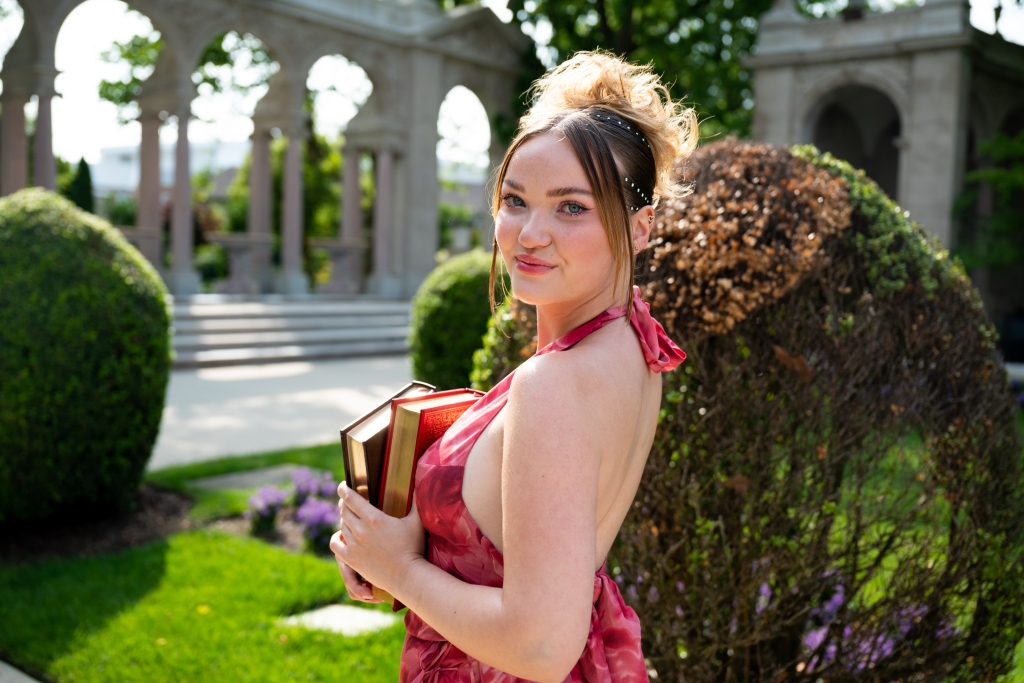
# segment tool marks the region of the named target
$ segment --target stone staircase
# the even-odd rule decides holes
[[[407,301],[363,299],[317,299],[291,300],[280,298],[247,299],[210,295],[202,295],[173,302],[175,368],[201,367],[406,353],[410,307]]]

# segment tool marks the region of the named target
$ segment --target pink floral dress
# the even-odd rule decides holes
[[[477,438],[508,401],[511,373],[461,416],[442,438],[427,450],[417,465],[415,487],[417,509],[428,535],[427,560],[467,583],[498,587],[503,583],[503,556],[481,532],[465,506],[462,495],[463,472],[468,455]],[[636,613],[624,603],[618,588],[602,567],[594,576],[593,604],[589,636],[581,657],[565,681],[575,683],[633,683],[649,681],[640,643],[640,624]],[[515,683],[522,680],[474,659],[451,644],[410,610],[405,617],[407,632],[400,665],[401,683]],[[639,298],[639,288],[634,288],[632,323],[647,363],[656,372],[671,370],[685,360],[685,354],[666,335],[661,325],[650,316],[649,306]],[[605,312],[543,348],[537,355],[568,349],[596,330],[626,314],[625,305]]]

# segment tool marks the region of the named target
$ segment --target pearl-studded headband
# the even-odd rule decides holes
[[[635,126],[631,126],[623,120],[598,112],[592,112],[591,116],[597,120],[609,122],[636,135],[650,150],[650,145],[646,139]],[[652,203],[651,198],[644,194],[642,190],[636,186],[634,182],[628,176],[623,178],[624,182],[629,184],[639,197],[648,205]],[[630,206],[629,209],[634,212],[642,208],[637,206]]]

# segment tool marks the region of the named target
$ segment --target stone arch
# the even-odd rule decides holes
[[[900,158],[906,118],[902,116],[898,107],[885,92],[869,85],[847,84],[827,91],[819,97],[810,111],[805,124],[810,140],[818,147],[848,161],[857,168],[862,168],[885,192],[898,201],[900,194]]]
[[[880,69],[872,69],[856,68],[834,72],[813,82],[800,96],[795,111],[795,119],[799,128],[798,139],[802,142],[811,142],[814,123],[820,114],[823,102],[831,92],[850,86],[860,86],[877,90],[886,96],[895,107],[902,122],[910,121],[910,96],[905,86],[896,78]]]
[[[998,129],[998,131],[1012,136],[1024,131],[1024,102],[1021,102],[1018,106],[1008,111],[1003,117]]]
[[[306,90],[312,92],[315,88],[309,85],[314,76],[314,71],[327,60],[341,59],[349,66],[345,67],[353,71],[358,70],[355,74],[361,73],[363,78],[369,86],[369,91],[364,94],[360,92],[349,92],[350,97],[344,97],[355,109],[351,117],[343,123],[339,123],[339,132],[354,118],[365,105],[375,90],[375,85],[372,79],[363,66],[356,61],[349,58],[344,54],[335,52],[330,54],[325,54],[317,58],[304,73],[306,74]],[[345,84],[332,83],[330,87],[340,94],[345,88]],[[314,102],[314,107],[319,110],[318,104]]]

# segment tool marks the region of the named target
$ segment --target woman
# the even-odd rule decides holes
[[[635,254],[647,244],[657,199],[679,192],[670,179],[673,161],[691,150],[697,125],[692,111],[676,106],[651,72],[603,53],[580,53],[537,82],[535,99],[497,174],[495,190],[495,263],[499,253],[517,299],[537,306],[538,353],[490,391],[426,452],[417,467],[414,512],[401,520],[385,516],[341,484],[342,527],[331,543],[351,597],[372,602],[371,592],[356,573],[409,606],[400,680],[417,681],[647,681],[638,620],[604,570],[604,561],[636,493],[655,431],[661,392],[660,372],[676,367],[685,357],[651,318],[633,283]]]

